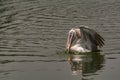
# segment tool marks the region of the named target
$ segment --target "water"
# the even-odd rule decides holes
[[[119,63],[120,59],[120,22],[120,0],[0,0],[0,80],[57,80],[113,80],[119,80],[120,78],[119,73],[120,75],[120,67]],[[79,25],[86,25],[95,30],[99,33],[104,37],[106,41],[105,43],[106,45],[102,48],[102,52],[95,54],[94,53],[81,55],[68,55],[64,53],[66,40],[69,29],[75,27],[79,27]]]

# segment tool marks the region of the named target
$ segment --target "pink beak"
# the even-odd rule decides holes
[[[72,42],[73,38],[72,40],[73,36],[73,32],[71,35],[69,33],[67,40],[66,48],[69,53],[73,40]]]

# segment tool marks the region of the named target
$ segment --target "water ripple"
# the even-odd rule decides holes
[[[68,30],[74,26],[78,27],[80,25],[87,25],[94,29],[98,30],[100,34],[104,37],[107,42],[105,47],[102,51],[108,52],[113,50],[115,51],[119,49],[119,45],[117,45],[119,42],[120,37],[119,35],[120,31],[119,24],[119,0],[117,3],[114,1],[109,2],[105,1],[99,2],[101,1],[90,1],[86,2],[82,1],[71,1],[69,2],[65,1],[61,1],[61,0],[57,2],[56,1],[52,1],[34,0],[36,1],[28,0],[17,1],[11,0],[6,0],[4,1],[0,1],[0,13],[1,11],[0,18],[0,46],[0,51],[3,52],[41,52],[46,53],[50,52],[53,53],[57,51],[65,48],[65,44]]]

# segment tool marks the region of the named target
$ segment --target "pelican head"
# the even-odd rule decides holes
[[[76,33],[75,29],[72,28],[69,32],[68,36],[67,41],[66,47],[68,52],[69,52],[72,44],[77,37],[77,33]]]

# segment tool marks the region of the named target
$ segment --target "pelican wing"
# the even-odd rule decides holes
[[[104,39],[95,31],[92,29],[85,27],[80,27],[81,37],[81,43],[83,44],[83,48],[84,47],[91,50],[96,50],[97,48],[97,46],[102,47],[103,47],[104,43]]]

